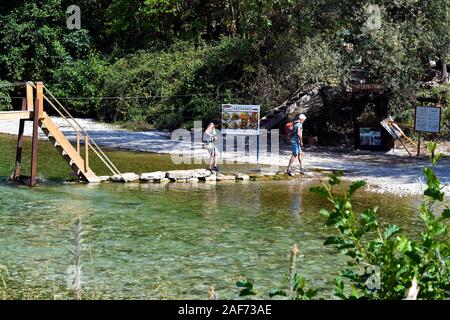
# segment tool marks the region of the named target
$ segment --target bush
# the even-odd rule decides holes
[[[76,116],[81,116],[98,117],[100,108],[102,104],[100,98],[102,94],[101,89],[105,80],[105,76],[107,64],[100,56],[92,52],[83,60],[69,60],[53,72],[53,83],[45,84],[57,98],[61,98],[61,102]]]
[[[338,197],[332,194],[331,187],[341,183],[340,176],[333,175],[328,183],[310,190],[319,194],[332,203],[333,207],[332,212],[322,208],[321,213],[327,218],[326,226],[336,228],[337,234],[330,237],[325,241],[325,245],[333,245],[342,253],[349,257],[349,268],[342,271],[341,276],[336,281],[336,296],[345,299],[401,299],[405,297],[414,280],[420,288],[418,297],[424,299],[444,299],[450,297],[450,254],[449,229],[446,223],[450,218],[450,210],[448,206],[439,214],[435,213],[435,205],[444,201],[444,195],[441,184],[431,168],[425,168],[424,172],[427,182],[427,188],[424,193],[426,198],[419,209],[420,217],[424,224],[424,230],[417,240],[412,240],[406,235],[402,234],[399,227],[391,224],[382,229],[376,218],[377,208],[368,209],[358,216],[354,211],[351,201],[352,194],[365,185],[365,181],[358,181],[353,183],[343,197]],[[431,160],[434,167],[443,155],[435,155],[436,144],[431,142],[427,146],[431,155]],[[344,279],[347,279],[351,286],[351,291],[346,290]]]
[[[11,87],[9,87],[9,83],[5,81],[0,81],[0,111],[4,111],[11,110],[12,108],[11,102],[12,102],[10,97]]]

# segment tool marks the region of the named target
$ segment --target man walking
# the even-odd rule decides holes
[[[292,167],[296,158],[298,158],[300,166],[300,171],[303,172],[302,161],[303,151],[302,153],[303,141],[303,124],[307,117],[303,114],[295,116],[294,123],[292,135],[290,141],[292,148],[292,155],[286,173],[292,176]]]

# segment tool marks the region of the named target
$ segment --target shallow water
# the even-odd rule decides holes
[[[85,229],[83,263],[85,287],[97,287],[105,297],[115,298],[172,299],[205,299],[210,286],[214,285],[220,298],[238,298],[238,291],[235,287],[236,280],[243,276],[255,280],[256,287],[262,291],[285,287],[291,245],[296,242],[300,249],[299,271],[305,276],[311,286],[321,288],[319,294],[323,297],[333,297],[333,280],[345,265],[345,259],[331,248],[325,248],[322,244],[331,231],[324,228],[324,218],[318,214],[319,209],[328,205],[315,195],[308,193],[309,183],[292,180],[288,181],[202,183],[192,184],[112,184],[93,185],[52,183],[32,189],[0,182],[0,265],[5,265],[15,277],[15,270],[26,273],[28,280],[40,277],[64,285],[67,279],[66,270],[72,263],[73,234],[72,224],[80,216]],[[411,198],[397,198],[359,192],[355,199],[358,209],[379,204],[380,220],[385,223],[397,223],[409,232],[418,231],[418,220],[413,208],[417,201]],[[122,171],[149,171],[166,169],[170,158],[164,155],[144,154],[120,151],[109,153]],[[68,172],[58,154],[45,143],[41,143],[40,173],[53,180],[66,177]],[[14,141],[9,137],[0,136],[0,176],[7,177],[14,159]]]

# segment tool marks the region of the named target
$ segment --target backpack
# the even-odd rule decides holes
[[[294,135],[294,122],[289,122],[285,124],[284,129],[284,135],[285,135],[287,139],[291,139]]]

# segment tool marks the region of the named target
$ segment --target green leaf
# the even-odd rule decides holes
[[[246,288],[242,290],[241,289],[239,296],[243,297],[246,296],[257,295],[257,292],[255,290],[247,288]]]
[[[399,251],[404,253],[412,251],[412,248],[411,241],[409,241],[404,235],[402,236],[397,237],[397,248]]]
[[[336,236],[330,236],[329,239],[328,237],[324,243],[324,245],[333,245],[342,244],[344,243],[344,239],[343,241],[342,237]]]
[[[241,279],[243,280],[239,280],[236,284],[237,287],[242,288],[246,288],[251,289],[253,288],[253,284],[247,280],[245,279]]]
[[[321,209],[319,212],[321,215],[326,217],[327,219],[330,215],[330,212],[329,211],[325,209]]]
[[[305,294],[306,297],[310,299],[317,295],[318,290],[316,289],[308,289]]]
[[[443,211],[441,216],[443,220],[450,219],[450,210],[449,208],[445,208],[447,209],[443,209],[445,210]]]
[[[328,190],[323,186],[315,186],[317,187],[312,187],[308,190],[310,190],[310,192],[318,194],[323,197],[326,198],[328,198],[329,194]]]
[[[359,299],[359,295],[357,289],[353,286],[352,285],[351,296],[350,294],[350,299]]]
[[[434,154],[437,147],[437,143],[435,142],[428,142],[427,144],[426,142],[426,147],[430,154]]]
[[[337,296],[339,298],[346,300],[347,298],[344,292],[344,282],[342,278],[341,277],[337,277],[334,282],[336,286],[335,291],[335,296]]]
[[[339,175],[335,174],[331,174],[333,175],[330,175],[330,178],[328,182],[331,186],[338,185],[341,183],[341,179]]]
[[[400,228],[398,226],[391,224],[384,230],[384,236],[387,240],[388,239],[400,232]]]
[[[444,154],[440,153],[436,155],[435,155],[433,159],[432,158],[432,162],[433,166],[436,166],[443,156],[443,155]]]
[[[362,180],[357,181],[353,182],[349,188],[348,193],[349,196],[351,196],[358,190],[366,185],[366,182]]]
[[[285,291],[277,289],[272,289],[269,293],[269,297],[271,298],[277,296],[287,296],[287,293]]]
[[[376,217],[375,214],[376,210],[369,208],[370,209],[366,209],[361,215],[361,222],[364,227],[366,230],[370,230],[374,229],[377,225]]]
[[[306,284],[305,278],[300,275],[296,273],[295,276],[295,284],[293,290],[296,291],[300,290],[304,288]]]
[[[416,264],[417,265],[419,265],[421,261],[421,256],[417,253],[412,250],[405,252],[405,254],[408,258],[412,260],[412,262]],[[428,271],[430,271],[429,269]]]
[[[444,199],[445,195],[446,194],[441,191],[437,189],[433,188],[429,188],[424,192],[424,196],[425,195],[433,199],[442,202]]]

